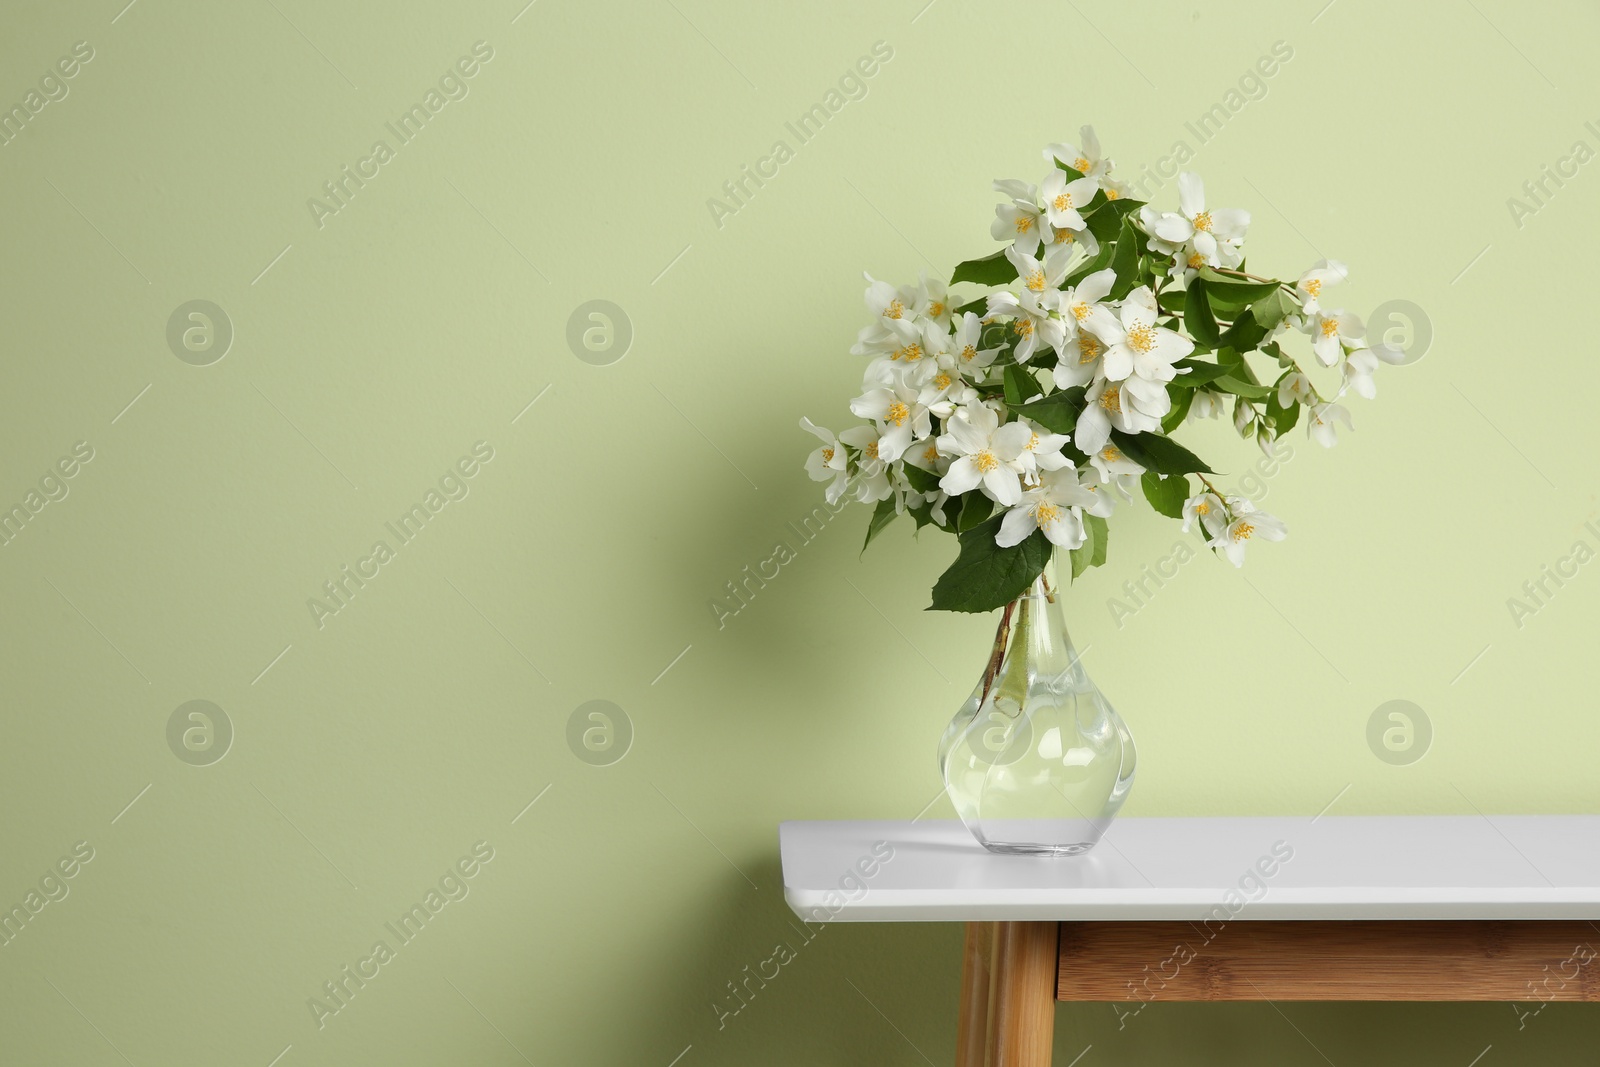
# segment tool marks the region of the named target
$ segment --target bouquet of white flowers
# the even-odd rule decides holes
[[[1350,414],[1337,401],[1348,391],[1374,397],[1373,370],[1390,349],[1368,349],[1357,317],[1323,305],[1326,289],[1347,277],[1343,263],[1323,260],[1292,283],[1245,273],[1243,239],[1251,217],[1242,209],[1209,209],[1199,177],[1179,174],[1179,211],[1162,211],[1130,197],[1087,126],[1077,147],[1056,143],[1043,151],[1051,170],[1039,185],[1003,179],[991,234],[1008,247],[957,267],[950,280],[1003,288],[967,303],[924,274],[919,286],[894,286],[867,276],[866,304],[872,317],[851,352],[870,358],[851,413],[870,421],[836,435],[802,418],[801,426],[824,442],[806,462],[831,504],[847,493],[875,504],[867,544],[901,513],[959,536],[959,556],[934,586],[932,608],[976,613],[1000,607],[1023,593],[1042,572],[1055,546],[1070,550],[1072,578],[1106,560],[1106,518],[1137,482],[1153,509],[1190,527],[1198,519],[1210,547],[1238,566],[1250,539],[1282,540],[1286,525],[1242,497],[1223,495],[1207,477],[1212,468],[1168,436],[1188,419],[1215,417],[1232,397],[1234,427],[1266,449],[1305,415],[1310,436],[1330,448]],[[1278,340],[1290,329],[1308,334],[1315,362],[1340,377],[1328,396]]]

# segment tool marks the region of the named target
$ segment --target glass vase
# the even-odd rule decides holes
[[[984,847],[999,854],[1078,855],[1097,844],[1129,793],[1135,773],[1136,750],[1127,726],[1086,674],[1066,630],[1051,566],[1027,590],[1003,609],[994,643],[978,685],[947,727],[939,747],[939,763],[946,791],[965,826]]]

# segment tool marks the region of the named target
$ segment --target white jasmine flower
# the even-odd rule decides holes
[[[1341,309],[1328,312],[1320,311],[1307,317],[1305,329],[1312,337],[1313,352],[1324,366],[1334,366],[1346,347],[1361,347],[1360,340],[1365,334],[1364,326],[1356,316]]]
[[[1154,231],[1163,241],[1192,248],[1191,255],[1198,255],[1211,266],[1237,265],[1237,258],[1231,264],[1223,262],[1222,248],[1227,246],[1229,259],[1237,252],[1250,221],[1249,213],[1241,209],[1227,209],[1207,210],[1203,184],[1200,178],[1191,172],[1182,172],[1178,177],[1180,214],[1164,213],[1155,222]]]
[[[958,369],[967,374],[972,374],[990,365],[1000,351],[999,347],[983,349],[983,322],[976,314],[969,312],[963,315],[950,340],[948,351],[953,354]]]
[[[1296,284],[1296,289],[1301,301],[1304,312],[1308,315],[1316,315],[1320,310],[1320,298],[1327,287],[1343,281],[1348,275],[1348,271],[1344,263],[1336,260],[1323,259],[1302,275]]]
[[[877,424],[880,436],[877,448],[878,458],[889,464],[898,460],[913,441],[928,437],[931,430],[931,421],[928,409],[919,399],[919,390],[902,385],[869,390],[850,402],[850,411],[859,417],[874,419]]]
[[[1012,179],[1007,179],[994,182],[994,188],[1011,199],[995,207],[995,219],[991,224],[991,235],[997,240],[1012,241],[1015,248],[1030,255],[1038,249],[1042,239],[1043,212],[1037,203],[1037,187]]]
[[[996,543],[1004,548],[1021,543],[1036,530],[1042,530],[1049,541],[1056,546],[1071,549],[1081,547],[1085,539],[1082,509],[1098,504],[1096,494],[1080,486],[1075,469],[1064,469],[1046,474],[1039,486],[1026,490],[1018,503],[1007,511],[996,536]]]
[[[1308,435],[1324,447],[1331,448],[1337,444],[1336,423],[1342,423],[1347,431],[1353,430],[1352,419],[1347,409],[1336,403],[1319,403],[1312,407],[1307,423]]]
[[[1210,540],[1216,540],[1226,528],[1228,524],[1225,502],[1216,494],[1208,490],[1200,493],[1186,500],[1183,509],[1183,532],[1188,533],[1197,519]]]
[[[1274,516],[1259,510],[1245,497],[1229,496],[1226,502],[1229,514],[1229,522],[1225,530],[1211,541],[1211,547],[1218,551],[1237,567],[1242,567],[1246,543],[1255,538],[1277,541],[1283,540],[1287,533],[1285,524]]]
[[[1258,418],[1258,414],[1253,404],[1241,397],[1235,400],[1234,425],[1236,430],[1241,437],[1246,437],[1252,435]]]
[[[1133,375],[1151,382],[1170,382],[1177,374],[1172,364],[1194,352],[1194,342],[1173,330],[1155,325],[1159,314],[1155,296],[1147,286],[1141,286],[1128,294],[1115,315],[1105,308],[1097,308],[1091,312],[1085,325],[1109,347],[1101,358],[1103,371],[1108,379],[1119,381]]]
[[[1048,244],[1047,255],[1061,257],[1070,262],[1080,250],[1086,258],[1091,258],[1099,253],[1100,247],[1096,236],[1087,228],[1077,229],[1051,226],[1045,235]]]
[[[800,421],[801,427],[821,440],[824,444],[809,455],[805,465],[808,475],[815,481],[830,483],[825,490],[825,498],[829,504],[835,503],[843,494],[849,477],[846,451],[839,439],[830,431],[814,424],[808,418],[802,417]]]
[[[915,308],[917,293],[908,286],[896,287],[887,282],[873,279],[870,274],[863,274],[869,283],[865,293],[865,302],[870,313],[875,316],[893,320],[899,320],[912,315]]]
[[[1092,333],[1087,330],[1080,330],[1073,341],[1064,343],[1053,371],[1055,382],[1062,388],[1087,384],[1098,377],[1104,377],[1100,361],[1106,346]]]
[[[1119,480],[1127,476],[1138,477],[1145,472],[1145,468],[1125,455],[1115,444],[1108,443],[1089,455],[1089,461],[1093,468],[1101,474],[1103,481],[1110,482]]]
[[[1138,488],[1138,475],[1118,474],[1108,477],[1091,464],[1079,469],[1080,483],[1086,489],[1096,494],[1097,503],[1094,507],[1085,509],[1089,513],[1109,518],[1114,509],[1118,494],[1125,502],[1132,499],[1131,492]]]
[[[946,422],[945,433],[937,439],[940,452],[955,458],[940,483],[941,488],[953,497],[979,487],[994,501],[1008,507],[1016,504],[1021,498],[1019,455],[1030,440],[1031,431],[1018,421],[1000,425],[998,414],[987,406],[958,409]]]
[[[1113,164],[1111,159],[1102,157],[1100,144],[1092,126],[1086,125],[1080,129],[1080,148],[1066,143],[1051,144],[1044,149],[1044,157],[1047,163],[1053,164],[1057,161],[1085,176],[1100,178],[1108,173]]]
[[[1113,287],[1116,279],[1115,270],[1109,268],[1086,275],[1078,284],[1063,291],[1057,302],[1063,319],[1066,324],[1068,338],[1075,338],[1081,328],[1085,327],[1096,309],[1100,308]]]
[[[935,278],[930,278],[924,271],[920,277],[920,284],[916,296],[915,309],[918,316],[936,323],[945,330],[949,328],[954,308],[959,303],[959,297],[947,291],[943,282]]]
[[[1019,336],[1013,354],[1017,363],[1026,363],[1038,350],[1047,349],[1059,352],[1064,341],[1064,327],[1061,320],[1052,316],[1050,306],[1054,299],[1049,293],[1039,294],[1024,286],[1018,294],[1006,290],[988,296],[987,309],[989,316],[1004,316],[1012,319],[1011,329]]]
[[[1280,407],[1287,408],[1293,403],[1313,403],[1317,398],[1317,394],[1309,378],[1302,371],[1294,370],[1284,376],[1278,383],[1278,402]]]
[[[1005,255],[1017,272],[1017,284],[1035,295],[1044,307],[1054,307],[1059,299],[1058,286],[1067,273],[1069,256],[1048,256],[1042,261],[1013,247],[1005,249]]]
[[[1016,421],[1028,429],[1031,435],[1018,458],[1026,480],[1037,481],[1039,471],[1052,471],[1071,466],[1073,462],[1060,450],[1070,439],[1070,435],[1054,433],[1026,418],[1019,417]]]
[[[880,456],[880,435],[874,426],[854,426],[838,435],[841,442],[859,450],[857,462],[856,500],[865,503],[871,503],[887,498],[893,491],[888,475],[888,465]]]
[[[1186,417],[1187,421],[1196,421],[1203,418],[1215,418],[1223,411],[1224,403],[1220,394],[1206,389],[1196,389]]]
[[[1136,378],[1130,378],[1122,382],[1113,382],[1097,378],[1086,390],[1085,406],[1077,421],[1074,437],[1077,447],[1086,454],[1096,453],[1107,444],[1112,428],[1128,433],[1159,431],[1161,418],[1170,408],[1170,401],[1163,386],[1154,382],[1155,393],[1140,394],[1140,390],[1150,388],[1152,384]]]
[[[1070,178],[1068,172],[1054,168],[1039,187],[1049,225],[1053,227],[1074,230],[1085,230],[1087,225],[1079,211],[1086,208],[1098,190],[1098,183],[1095,178],[1086,176]]]
[[[1376,386],[1372,376],[1379,364],[1378,356],[1371,350],[1366,348],[1359,348],[1347,353],[1343,369],[1346,384],[1360,396],[1366,399],[1373,399],[1376,395]]]

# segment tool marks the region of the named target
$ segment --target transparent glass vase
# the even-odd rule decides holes
[[[1024,595],[1004,607],[993,647],[978,685],[949,724],[939,746],[939,763],[946,791],[965,826],[985,848],[998,853],[1072,855],[1088,852],[1101,838],[1129,792],[1135,775],[1136,749],[1127,726],[1085,672],[1066,630],[1051,566]]]

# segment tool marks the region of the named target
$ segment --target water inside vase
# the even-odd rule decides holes
[[[1067,634],[1053,580],[1042,576],[1026,594],[1005,608],[992,653],[977,687],[949,724],[940,745],[939,760],[946,790],[965,825],[985,848],[1000,853],[1074,855],[1088,851],[1100,840],[1133,785],[1136,749],[1126,725],[1085,672]]]

